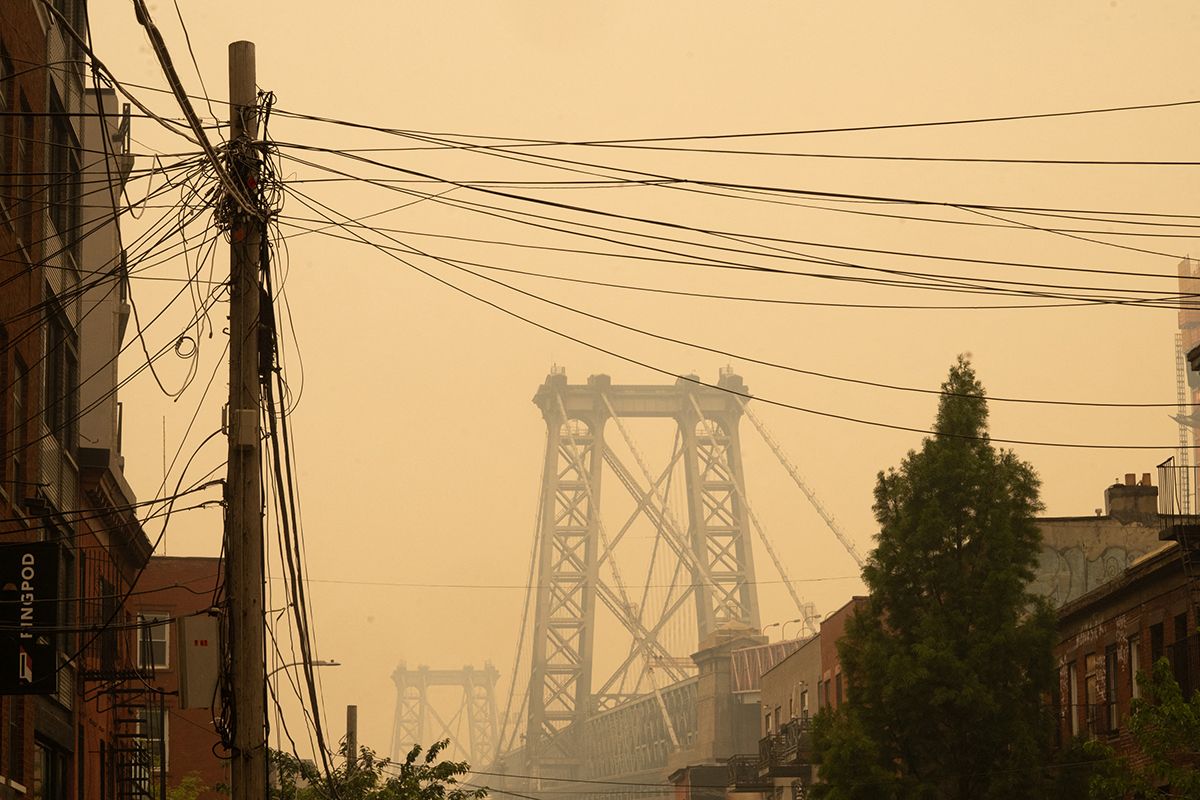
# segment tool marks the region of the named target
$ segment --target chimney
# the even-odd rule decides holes
[[[1150,473],[1142,473],[1140,482],[1136,473],[1126,473],[1123,482],[1116,482],[1105,490],[1105,514],[1124,523],[1147,520],[1157,517],[1158,487],[1152,485]]]

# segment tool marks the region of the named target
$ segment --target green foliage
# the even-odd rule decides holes
[[[205,792],[209,790],[208,784],[196,773],[191,773],[181,779],[177,785],[167,789],[166,800],[197,800]]]
[[[1061,800],[1090,800],[1094,783],[1099,778],[1111,775],[1114,765],[1112,753],[1107,744],[1086,736],[1077,736],[1059,750],[1050,770],[1053,787],[1053,796]]]
[[[850,618],[839,649],[849,696],[836,714],[825,714],[813,732],[823,781],[816,794],[834,800],[865,798],[1029,798],[1048,793],[1047,770],[1053,722],[1043,702],[1053,689],[1054,614],[1045,602],[1028,591],[1040,550],[1038,479],[1033,469],[1009,451],[994,449],[987,434],[988,411],[983,389],[968,361],[960,356],[944,384],[933,436],[906,456],[899,468],[878,474],[874,510],[880,528],[875,549],[862,573],[871,593],[865,606]]]
[[[356,760],[349,759],[345,744],[341,749],[342,761],[327,779],[316,765],[279,751],[271,751],[272,783],[271,800],[481,800],[488,795],[485,789],[466,789],[459,784],[459,777],[470,771],[467,762],[439,761],[439,756],[450,740],[443,740],[432,744],[427,751],[415,744],[402,763],[381,759],[370,748],[362,747]]]
[[[1140,673],[1137,677],[1143,696],[1132,703],[1129,729],[1139,757],[1119,758],[1107,743],[1097,740],[1087,743],[1088,750],[1098,758],[1106,759],[1110,768],[1098,771],[1091,781],[1090,795],[1093,800],[1113,800],[1126,797],[1156,797],[1161,795],[1160,788],[1170,787],[1169,797],[1200,800],[1200,691],[1193,692],[1190,698],[1185,698],[1173,675],[1169,661],[1161,657],[1149,674]]]

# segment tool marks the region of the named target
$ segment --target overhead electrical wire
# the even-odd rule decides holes
[[[817,378],[890,390],[942,396],[958,396],[941,390],[895,384],[817,371],[706,346],[618,322],[609,317],[590,313],[502,283],[501,285],[525,296],[624,330],[734,359]],[[986,399],[996,402],[1082,407],[1127,409],[1134,408],[1180,408],[1180,402],[1117,402],[1013,397],[988,395]],[[411,255],[424,257],[452,266],[472,267],[535,277],[568,280],[574,279],[429,254],[403,244],[397,250]],[[343,241],[356,241],[352,238],[330,234],[326,230],[302,229],[333,236]],[[577,281],[588,284],[640,289],[645,287],[632,287],[592,281]],[[709,297],[713,295],[662,290],[666,293]],[[366,225],[357,226],[369,231],[378,230]],[[1196,403],[1185,403],[1181,406],[1200,406]],[[376,245],[384,249],[393,249],[385,245]],[[733,298],[738,299],[759,299],[755,298]],[[478,277],[487,278],[471,272]]]
[[[698,187],[740,187],[744,189],[765,188],[748,186],[741,184],[685,179],[667,175],[577,160],[531,154],[527,157],[515,156],[511,153],[495,151],[487,147],[474,151],[486,155],[491,155],[506,159],[552,166],[572,172],[580,172],[580,167],[635,174],[641,177],[656,179],[661,182],[654,184],[663,188],[708,194],[704,189],[691,188],[685,184],[691,183]],[[1101,240],[1092,240],[1079,236],[1082,240],[1105,246],[1178,258],[1171,254],[1131,247]],[[963,203],[946,202],[939,204],[961,210],[982,209],[986,207]],[[772,192],[790,194],[794,193],[772,188]],[[799,189],[796,193],[806,195],[811,193]],[[820,243],[798,242],[805,244],[816,244],[821,247]],[[584,171],[584,174],[595,175],[596,173]],[[818,193],[824,196],[831,196],[830,193]],[[937,257],[922,254],[922,257]],[[927,222],[927,218],[917,218]],[[442,140],[438,144],[446,144]]]
[[[1200,98],[1158,103],[1099,107],[1061,111],[895,123],[886,123],[866,125],[750,132],[739,132],[651,137],[600,139],[569,141],[542,140],[518,137],[500,137],[475,134],[461,134],[433,133],[354,122],[285,109],[275,109],[278,115],[288,117],[400,135],[415,133],[432,136],[461,136],[540,145],[606,145],[756,138],[890,130],[971,125],[1070,117],[1187,107],[1200,105]]]
[[[1166,212],[1121,211],[1068,208],[1055,208],[1040,206],[994,205],[833,192],[696,179],[685,179],[616,166],[549,156],[529,155],[547,161],[620,171],[654,178],[665,183],[692,183],[705,186],[761,190],[833,199],[950,207],[967,206],[1000,211],[1042,212],[1120,215],[1162,218],[1183,218],[1200,220],[1200,214],[1182,214]],[[470,150],[495,151],[501,149],[497,146],[458,142],[437,142],[437,137],[453,137],[458,134],[440,134],[359,124],[324,118],[326,122],[371,130],[408,139],[434,140],[433,150]],[[276,110],[277,115],[290,116],[286,111]],[[305,115],[291,114],[299,118],[310,118]],[[471,138],[490,138],[475,135]],[[1199,101],[1187,101],[1188,105]]]
[[[768,256],[784,260],[823,264],[861,271],[869,271],[903,277],[947,282],[947,277],[938,274],[873,267],[837,259],[821,258],[785,250],[775,254],[766,254],[716,244],[687,241],[645,233],[621,230],[620,233],[648,239],[763,258]],[[1159,296],[1163,300],[1180,297],[1179,293],[1162,290],[1140,290],[1123,287],[1091,287],[1069,284],[1048,284],[1000,279],[959,277],[957,281],[987,281],[1018,287],[1013,289],[959,285],[959,290],[977,292],[983,287],[989,293],[1002,293],[1041,297],[1064,297],[1053,292],[1022,291],[1020,287],[1036,287],[1050,289],[1064,288],[1085,291],[1108,291],[1127,294],[1140,293]],[[416,196],[425,196],[437,202],[537,227],[544,227],[541,223],[512,219],[495,207],[482,205],[458,198],[434,197],[411,189],[389,186],[384,186],[389,190]],[[779,274],[793,274],[839,280],[863,280],[849,277],[824,274],[800,273],[758,265],[710,258],[713,263],[703,265],[721,268],[731,268]],[[725,237],[744,235],[748,238],[769,241],[802,243],[780,237],[766,237],[697,228],[675,223],[645,220],[648,224],[668,227],[690,232]],[[582,222],[505,208],[503,212],[515,214],[535,220],[543,220],[613,233],[614,229]],[[570,230],[572,235],[596,238],[630,247],[662,251],[662,249],[628,242],[617,242],[605,237]],[[337,173],[346,174],[339,170],[292,157],[296,161]],[[597,212],[605,216],[614,216],[625,221],[643,221],[643,218]],[[1129,304],[1132,300],[1118,297],[1107,298],[1099,297],[1106,302]],[[1044,267],[1020,262],[1008,262],[1008,266]],[[915,257],[938,257],[918,254],[906,254]],[[370,178],[360,178],[365,183],[372,183]],[[951,260],[982,261],[970,259],[956,259],[945,257]],[[678,256],[678,251],[666,250],[664,251]],[[935,287],[911,286],[908,288],[939,288]],[[804,243],[817,246],[829,246],[815,243]],[[771,245],[757,244],[761,247],[774,247]],[[867,280],[878,284],[886,282]],[[1182,295],[1189,299],[1195,295]]]
[[[365,244],[452,290],[513,318],[539,329],[601,353],[660,374],[747,400],[756,400],[765,404],[822,417],[870,427],[931,436],[969,440],[983,440],[1001,444],[1097,450],[1175,450],[1178,444],[1130,444],[1088,443],[995,437],[987,436],[980,437],[947,434],[928,429],[866,418],[819,409],[737,390],[701,380],[695,376],[682,374],[657,365],[643,359],[625,354],[542,323],[469,290],[429,270],[425,269],[363,237],[354,233]],[[329,216],[330,223],[336,221]]]

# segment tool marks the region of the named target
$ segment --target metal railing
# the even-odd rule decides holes
[[[1200,506],[1195,495],[1200,475],[1200,465],[1186,465],[1178,464],[1173,457],[1158,465],[1159,490],[1158,499],[1158,509],[1164,524],[1168,530],[1175,526],[1200,524]]]
[[[730,757],[728,761],[730,787],[734,789],[748,790],[755,790],[767,788],[771,785],[771,781],[760,774],[759,765],[759,756],[754,754],[741,754]]]
[[[811,763],[812,753],[811,718],[806,716],[792,720],[780,726],[779,731],[760,740],[759,769],[763,774],[782,769],[805,766]]]

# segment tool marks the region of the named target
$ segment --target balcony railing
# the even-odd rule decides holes
[[[1169,532],[1173,529],[1182,526],[1193,526],[1200,525],[1200,503],[1197,496],[1197,490],[1200,486],[1200,466],[1177,464],[1174,458],[1170,458],[1158,466],[1159,488],[1158,510],[1163,519],[1165,530]]]
[[[762,775],[773,777],[802,777],[808,775],[811,769],[812,753],[811,718],[806,716],[788,722],[780,726],[780,730],[760,740],[759,770]]]
[[[743,791],[757,792],[768,790],[771,786],[771,781],[759,773],[759,756],[751,754],[734,755],[728,760],[729,774],[729,789],[734,792]]]

